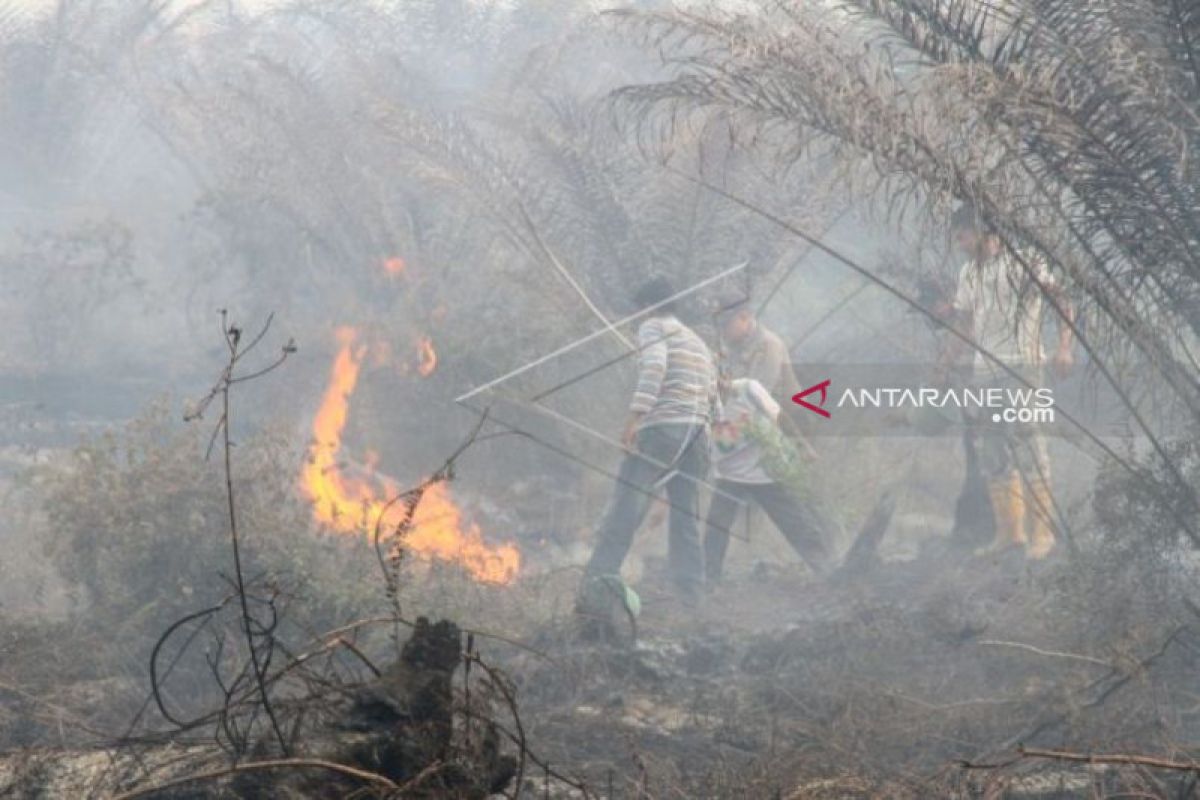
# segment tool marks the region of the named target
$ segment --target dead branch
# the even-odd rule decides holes
[[[514,690],[506,676],[488,664],[469,646],[464,658],[467,671],[472,663],[476,663],[487,674],[489,682],[502,696],[514,722],[518,751],[518,759],[514,781],[518,795],[523,781],[526,767],[526,757],[529,751],[525,729],[518,708]],[[467,704],[469,708],[469,694]],[[469,671],[465,673],[469,677]]]
[[[131,800],[192,783],[214,780],[240,773],[280,769],[318,769],[335,772],[393,791],[399,791],[402,787],[384,776],[379,774],[337,763],[318,759],[289,758],[251,762],[187,776],[178,779],[112,796],[109,800]]]
[[[1160,757],[1132,754],[1096,754],[1034,748],[1018,746],[1016,756],[1000,762],[982,762],[960,761],[959,766],[965,769],[976,770],[994,770],[1007,768],[1028,759],[1041,759],[1103,765],[1131,765],[1170,770],[1200,773],[1200,763],[1179,761]]]
[[[1064,652],[1047,650],[1025,643],[994,640],[984,640],[977,643],[981,646],[1002,647],[1017,649],[1043,656],[1074,660],[1106,667],[1113,669],[1113,665],[1109,662],[1089,656]]]
[[[441,770],[445,765],[439,760],[435,760],[422,770],[414,777],[398,787],[395,793],[398,797],[404,797],[406,792],[413,790],[427,779]]]
[[[221,415],[214,428],[213,442],[220,436],[223,447],[223,460],[230,539],[234,568],[234,583],[241,612],[243,630],[262,709],[269,721],[282,752],[289,755],[289,748],[268,693],[266,675],[271,659],[274,623],[265,628],[255,618],[251,611],[242,562],[232,472],[231,408],[230,393],[233,384],[255,379],[276,369],[296,350],[292,340],[282,347],[278,358],[266,366],[245,375],[235,376],[234,371],[238,364],[261,343],[271,327],[273,315],[269,316],[259,332],[247,343],[243,341],[243,330],[229,321],[227,311],[223,308],[220,312],[222,334],[228,351],[228,361],[210,391],[196,406],[194,411],[185,416],[185,420],[199,419],[214,399],[221,398]],[[258,638],[266,638],[267,653],[259,654]],[[226,691],[226,715],[229,709],[228,700],[236,693],[232,688]],[[267,604],[275,617],[272,602]]]

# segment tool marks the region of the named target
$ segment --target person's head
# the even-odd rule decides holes
[[[951,227],[956,243],[972,258],[981,259],[993,256],[1001,249],[1000,238],[985,224],[974,205],[967,203],[962,206],[951,216]]]
[[[743,292],[732,291],[724,294],[719,297],[716,304],[716,318],[718,329],[722,337],[728,341],[735,342],[743,341],[755,331],[756,319],[754,311],[747,294]]]
[[[651,314],[657,316],[670,315],[675,313],[675,302],[665,302],[671,299],[676,293],[672,284],[669,279],[661,275],[655,275],[650,278],[640,285],[633,295],[633,301],[638,311],[652,307],[656,308]]]

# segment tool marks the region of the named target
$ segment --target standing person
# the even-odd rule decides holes
[[[780,407],[760,382],[752,378],[729,379],[724,372],[719,383],[721,401],[719,413],[713,428],[713,465],[717,481],[707,516],[704,542],[706,577],[711,584],[719,581],[730,536],[730,529],[740,508],[749,501],[761,507],[794,549],[816,574],[824,574],[828,568],[825,523],[812,505],[798,496],[803,489],[798,483],[799,456],[787,446],[777,426]]]
[[[817,454],[803,431],[804,423],[800,422],[801,408],[791,399],[802,390],[792,366],[788,347],[783,338],[763,324],[752,307],[746,294],[735,291],[727,292],[718,298],[715,315],[722,369],[733,379],[746,378],[756,380],[781,407],[790,411],[781,415],[778,420],[785,434],[810,458],[815,458]]]
[[[638,376],[622,438],[628,452],[621,463],[613,497],[598,532],[596,545],[585,572],[585,581],[580,600],[581,610],[587,611],[589,588],[599,580],[618,576],[636,533],[644,519],[655,491],[665,487],[669,508],[669,571],[673,584],[686,602],[696,602],[703,577],[702,558],[698,530],[698,486],[708,471],[708,431],[716,398],[716,372],[710,350],[696,333],[678,319],[670,299],[674,294],[671,284],[661,276],[644,284],[634,297],[638,309],[655,308],[638,330]]]
[[[1045,294],[1051,296],[1067,318],[1058,320],[1058,339],[1052,363],[1061,375],[1073,364],[1071,326],[1075,312],[1051,273],[1040,259],[1025,259],[1028,269],[981,220],[973,207],[963,206],[952,217],[952,228],[958,244],[970,257],[960,270],[953,308],[953,320],[975,343],[1036,387],[1040,385],[1046,360],[1042,339]],[[993,424],[979,418],[979,467],[986,480],[995,524],[995,538],[987,552],[1022,546],[1029,559],[1045,558],[1056,545],[1050,513],[1053,506],[1049,460],[1045,440],[1034,423]],[[976,349],[973,368],[975,381],[996,385],[1015,385],[1011,376]]]
[[[726,292],[718,298],[716,315],[721,342],[723,364],[733,378],[747,378],[755,380],[778,402],[783,403],[802,390],[791,366],[788,348],[783,339],[760,322],[745,293]]]

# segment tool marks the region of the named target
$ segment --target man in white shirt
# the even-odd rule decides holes
[[[981,351],[985,351],[1036,387],[1040,386],[1046,358],[1042,332],[1048,306],[1046,296],[1051,297],[1072,323],[1074,311],[1053,275],[1039,259],[1020,257],[1008,250],[1000,238],[986,227],[974,208],[966,205],[953,216],[952,225],[958,245],[970,256],[960,271],[952,312],[953,323],[977,344],[972,367],[976,382],[992,386],[1016,385],[1012,376]],[[1034,423],[995,423],[983,418],[973,420],[979,425],[979,465],[986,479],[995,521],[996,537],[989,551],[1023,546],[1029,559],[1045,558],[1055,546],[1051,513],[1050,467],[1045,441]],[[1058,324],[1058,337],[1052,363],[1061,375],[1073,364],[1071,326],[1054,315]]]

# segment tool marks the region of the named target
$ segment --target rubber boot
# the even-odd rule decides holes
[[[1049,555],[1056,545],[1052,519],[1053,502],[1050,488],[1046,481],[1039,478],[1031,481],[1029,486],[1030,500],[1028,504],[1028,511],[1030,526],[1029,544],[1026,553],[1028,558],[1036,560],[1042,559]]]
[[[978,552],[982,554],[995,553],[1013,547],[1024,547],[1027,542],[1025,527],[1026,505],[1024,499],[1024,488],[1019,474],[1014,471],[1003,477],[988,481],[988,493],[991,501],[995,523],[995,537],[991,545]]]

